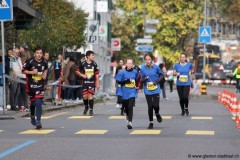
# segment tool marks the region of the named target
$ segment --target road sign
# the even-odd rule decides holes
[[[211,41],[211,27],[199,27],[199,43],[210,43]]]
[[[149,46],[142,45],[138,46],[135,48],[135,49],[140,52],[152,52],[153,50],[153,46]]]
[[[142,38],[141,39],[137,39],[136,42],[139,43],[152,43],[152,39],[148,39]]]
[[[146,19],[146,24],[157,24],[161,22],[157,19],[148,19],[147,21]]]
[[[13,9],[12,0],[0,0],[0,21],[14,20],[13,19]]]
[[[146,28],[145,33],[156,33],[157,31],[157,29],[151,28]]]
[[[121,39],[119,38],[112,38],[111,41],[111,47],[112,51],[120,51],[121,49]]]
[[[92,20],[93,21],[88,21],[88,43],[94,44],[98,44],[98,36],[99,28],[98,21]]]

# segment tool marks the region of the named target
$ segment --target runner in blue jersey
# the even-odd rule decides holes
[[[122,105],[126,111],[126,117],[128,121],[128,126],[127,124],[128,129],[132,129],[133,108],[134,103],[137,93],[138,85],[137,87],[138,81],[137,83],[138,75],[137,71],[133,69],[133,59],[129,58],[128,58],[126,62],[126,69],[118,73],[116,77],[116,81],[120,84],[122,85],[122,101],[123,99]]]
[[[122,93],[121,84],[118,84],[116,80],[116,88],[117,102],[116,108],[121,108],[121,115],[124,115],[124,108],[122,106]],[[125,69],[124,60],[122,59],[119,60],[119,65],[116,70],[115,79],[116,79],[116,75],[121,71],[124,69]]]
[[[155,112],[155,114],[158,122],[160,123],[162,122],[162,118],[159,112],[160,107],[159,106],[160,98],[159,93],[160,95],[160,86],[159,82],[160,82],[163,77],[164,79],[162,72],[158,66],[153,63],[153,59],[154,59],[153,55],[148,53],[147,55],[146,53],[144,57],[145,61],[145,65],[142,66],[140,71],[141,77],[141,81],[143,84],[144,93],[147,101],[148,107],[148,114],[150,123],[149,124],[148,129],[153,129],[153,109]]]
[[[185,53],[181,53],[180,58],[180,62],[175,64],[174,67],[174,75],[177,76],[177,82],[176,82],[178,94],[179,96],[181,109],[182,111],[181,115],[183,116],[186,115],[188,116],[189,114],[188,106],[189,102],[189,98],[188,100],[189,95],[191,82],[190,81],[190,76],[193,68],[192,63],[188,62],[187,61],[186,59],[187,57]]]

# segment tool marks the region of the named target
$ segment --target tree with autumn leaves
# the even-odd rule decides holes
[[[88,15],[81,10],[74,8],[74,4],[65,0],[33,0],[32,7],[37,10],[43,14],[43,19],[35,19],[32,23],[33,27],[29,29],[19,30],[15,30],[17,36],[15,39],[11,38],[13,36],[7,37],[7,41],[10,45],[17,42],[17,44],[21,43],[25,43],[29,45],[30,49],[33,49],[36,45],[40,45],[44,47],[47,51],[51,53],[51,56],[55,56],[61,52],[63,46],[70,47],[74,47],[79,48],[84,45],[85,41],[85,36],[84,32],[86,27],[87,21],[86,19]],[[12,33],[13,28],[6,28],[7,32]]]
[[[123,32],[121,38],[123,42],[129,44],[125,46],[132,46],[132,50],[134,50],[135,42],[133,41],[139,38],[143,38],[144,26],[144,20],[143,15],[145,11],[146,14],[146,19],[157,19],[161,21],[157,26],[157,33],[152,35],[154,48],[158,50],[160,55],[162,55],[168,62],[173,63],[177,61],[179,57],[179,53],[183,51],[185,47],[192,38],[196,39],[198,27],[202,24],[203,15],[203,11],[204,1],[200,0],[150,0],[146,0],[146,5],[144,6],[144,0],[117,0],[115,4],[117,8],[119,8],[125,17],[121,18],[125,21],[119,21],[115,24],[113,23],[113,30],[114,36],[116,32],[118,37],[119,26],[123,26],[128,30]],[[115,18],[117,18],[113,15],[113,22]],[[129,19],[128,23],[124,22]],[[120,12],[117,9],[116,12]],[[121,23],[125,23],[126,27],[125,25]]]

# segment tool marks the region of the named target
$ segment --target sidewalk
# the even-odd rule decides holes
[[[48,112],[57,110],[61,110],[62,109],[76,107],[83,106],[83,102],[77,103],[63,103],[62,105],[54,106],[50,103],[52,102],[43,102],[47,105],[43,105],[43,112]],[[29,112],[21,111],[15,111],[7,110],[5,113],[5,115],[3,115],[3,111],[0,111],[0,120],[4,120],[17,119],[22,117],[26,117],[29,116]]]

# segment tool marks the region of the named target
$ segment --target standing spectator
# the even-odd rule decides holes
[[[11,48],[7,50],[7,55],[5,57],[5,72],[8,76],[10,73],[11,64],[10,62],[10,58],[13,54],[13,52],[12,48]],[[5,78],[6,90],[6,104],[10,104],[10,96],[9,94],[10,86],[8,78]]]
[[[170,88],[170,92],[173,92],[173,86],[174,80],[173,71],[171,67],[167,72],[167,78]]]
[[[235,69],[233,73],[233,76],[237,77],[236,78],[236,92],[240,92],[240,64],[238,64],[238,65]]]
[[[75,76],[76,64],[74,62],[74,58],[72,57],[70,57],[68,62],[66,66],[65,82],[65,85],[76,85],[76,74]],[[75,98],[74,93],[75,89],[71,88],[68,88],[64,91],[67,91],[67,96],[65,100],[66,103],[70,101],[69,100],[71,101],[76,99],[76,96]]]
[[[53,75],[54,81],[56,81],[60,79],[61,72],[62,68],[61,66],[62,60],[62,56],[63,55],[59,54],[56,60],[52,63],[53,69]],[[53,85],[52,92],[52,99],[54,102],[56,98],[57,100],[56,95],[58,95],[59,90],[57,86],[58,85]],[[58,97],[59,99],[61,98],[59,97]]]
[[[11,110],[19,110],[19,101],[20,87],[20,83],[16,82],[17,81],[10,80],[10,102]],[[19,63],[21,60],[18,56],[19,51],[18,53],[17,49],[14,49],[13,54],[9,57],[10,61],[10,66],[9,75],[13,77],[19,78],[19,74],[22,73],[21,68],[19,64]]]
[[[24,64],[26,60],[30,58],[31,57],[30,54],[29,49],[28,51],[29,47],[25,44],[22,44],[20,47],[19,52],[20,50],[19,56],[21,59],[21,64]],[[29,108],[28,104],[29,98],[26,91],[26,87],[24,83],[23,85],[21,82],[20,87],[20,95],[22,95],[22,98],[19,100],[23,101],[21,102],[26,109],[27,110],[29,110]],[[21,80],[26,81],[26,75],[24,75],[21,79]]]
[[[159,66],[161,70],[163,73],[164,78],[160,81],[160,87],[162,92],[163,98],[163,99],[168,100],[168,98],[166,97],[165,82],[166,80],[165,79],[167,71],[165,66],[164,63],[160,63]]]

